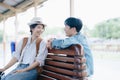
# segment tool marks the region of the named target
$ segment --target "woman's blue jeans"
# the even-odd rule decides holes
[[[33,69],[25,72],[17,73],[13,73],[13,71],[23,69],[29,66],[29,64],[20,64],[20,65],[16,67],[18,68],[16,68],[6,75],[7,76],[2,77],[2,79],[0,80],[37,80],[37,73],[36,69]]]

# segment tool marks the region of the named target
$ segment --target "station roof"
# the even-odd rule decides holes
[[[36,5],[35,4],[39,5],[43,5],[41,4],[43,3],[48,0],[0,0],[0,22],[5,18],[6,19],[10,17],[15,16],[17,12],[18,13],[23,12],[32,7]]]

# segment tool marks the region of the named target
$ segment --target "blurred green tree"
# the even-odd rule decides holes
[[[110,19],[106,21],[104,21],[95,25],[95,27],[92,31],[92,36],[94,37],[98,37],[108,39],[113,39],[111,38],[116,39],[120,38],[120,18],[116,18],[114,19]]]

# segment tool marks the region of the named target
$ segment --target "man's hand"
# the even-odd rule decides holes
[[[50,38],[47,42],[47,48],[52,49],[52,42],[54,38]]]

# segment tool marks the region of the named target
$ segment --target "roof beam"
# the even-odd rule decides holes
[[[0,0],[0,2],[3,2],[5,0]]]
[[[26,7],[27,6],[32,4],[34,2],[30,0],[25,0],[24,3],[19,4],[17,7],[18,8],[20,8],[21,9]],[[22,6],[21,7],[21,5],[22,5]]]
[[[24,3],[22,3],[19,5],[15,7],[19,9],[23,9],[26,8],[26,9],[34,6],[34,0],[25,0]],[[44,2],[48,0],[35,0],[36,3],[38,5],[38,4],[42,4]],[[21,6],[22,5],[22,6]]]
[[[4,7],[13,11],[14,12],[16,12],[16,9],[15,8],[4,3],[0,3],[0,5]]]

